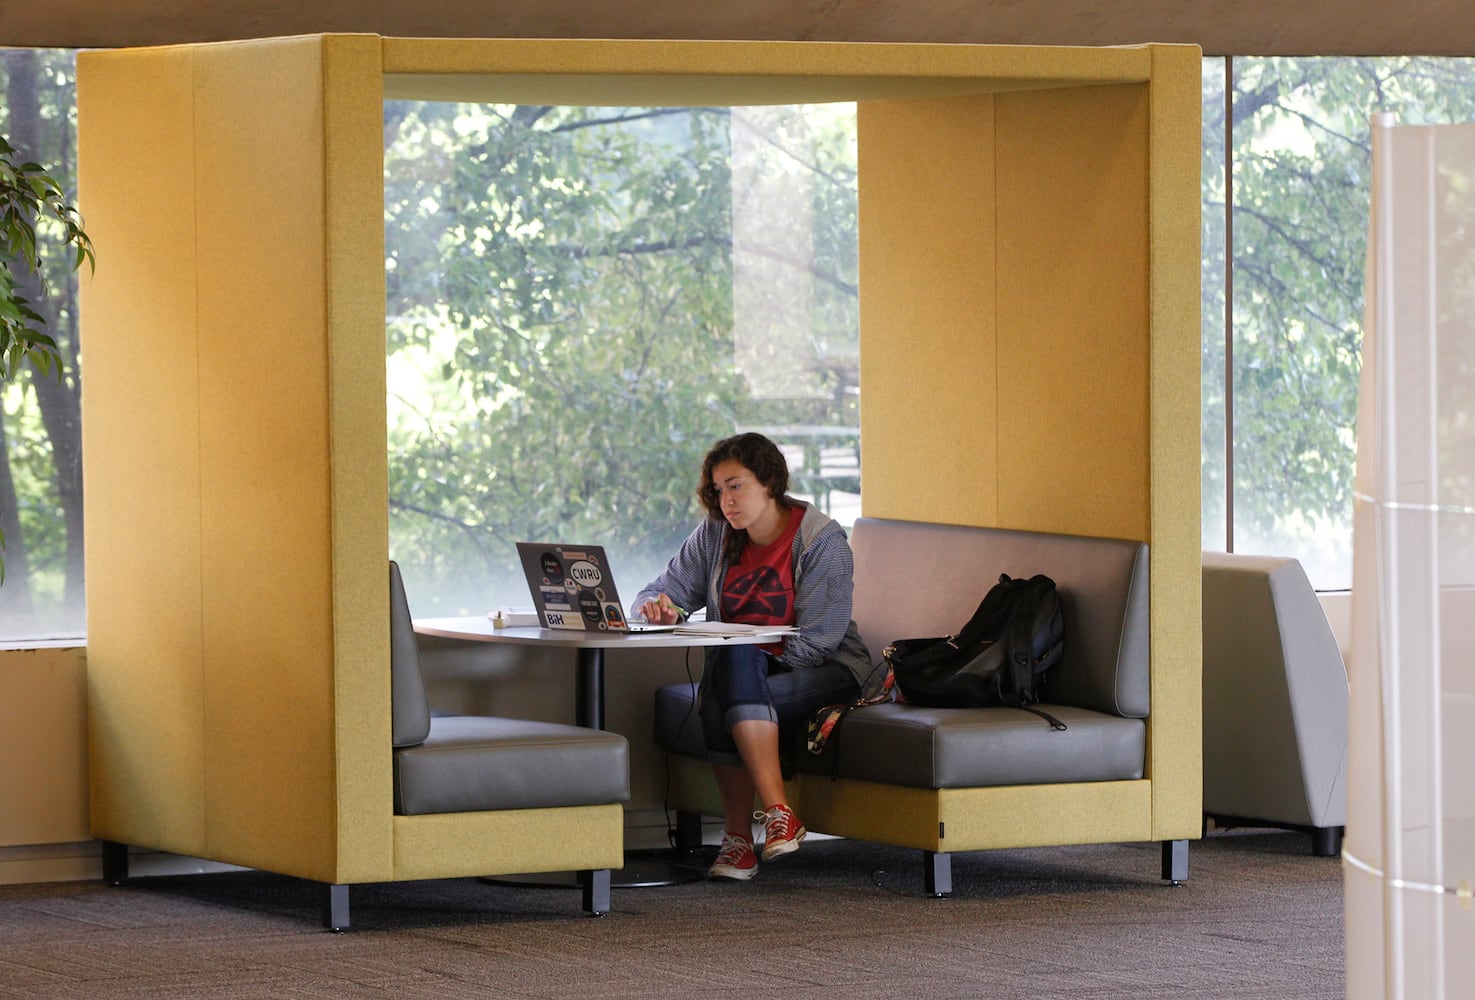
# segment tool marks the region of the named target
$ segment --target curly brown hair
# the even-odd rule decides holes
[[[750,471],[756,479],[781,506],[791,508],[797,505],[787,496],[789,473],[786,459],[776,444],[762,434],[748,432],[723,439],[714,444],[704,459],[697,495],[712,521],[725,521],[721,506],[721,494],[713,479],[713,468],[727,461],[735,461]],[[724,557],[729,564],[736,563],[748,541],[747,530],[734,530],[727,531],[724,543]]]

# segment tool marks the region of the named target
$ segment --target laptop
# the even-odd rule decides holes
[[[659,626],[627,621],[608,558],[602,546],[553,543],[518,542],[517,548],[535,607],[543,627],[552,629],[620,632],[669,630],[675,626]]]

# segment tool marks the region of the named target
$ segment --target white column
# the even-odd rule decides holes
[[[1373,118],[1373,186],[1359,416],[1354,532],[1348,821],[1344,852],[1348,996],[1422,999],[1475,996],[1475,917],[1470,890],[1475,876],[1475,126],[1395,127],[1390,114]]]

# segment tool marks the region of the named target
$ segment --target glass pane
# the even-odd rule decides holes
[[[1398,58],[1234,59],[1234,548],[1246,552],[1271,552],[1299,557],[1315,585],[1326,590],[1350,585],[1352,486],[1368,204],[1369,166],[1368,115],[1374,111],[1392,111],[1403,125],[1469,120],[1475,112],[1475,76],[1471,60]]]
[[[702,457],[713,441],[742,429],[761,429],[778,439],[790,457],[796,494],[808,495],[840,517],[857,506],[859,475],[854,107],[614,109],[392,102],[385,105],[391,556],[400,561],[417,615],[475,614],[530,602],[513,547],[518,540],[600,543],[609,548],[618,586],[628,599],[663,566],[700,517],[694,491]]]
[[[21,265],[11,265],[17,292],[45,322],[40,330],[56,340],[64,369],[61,379],[35,374],[27,365],[15,380],[0,386],[0,529],[4,536],[4,582],[0,586],[0,643],[81,637],[85,630],[77,293],[77,278],[58,223],[45,217],[35,222],[43,282]],[[39,162],[62,187],[69,204],[76,204],[75,50],[0,49],[0,74],[5,96],[0,103],[0,132],[15,150],[14,163]]]
[[[1201,277],[1202,369],[1201,535],[1204,550],[1224,551],[1227,543],[1226,521],[1225,352],[1225,255],[1226,251],[1225,94],[1226,60],[1220,56],[1202,60],[1202,268]]]

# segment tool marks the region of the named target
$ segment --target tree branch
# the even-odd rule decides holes
[[[390,497],[388,506],[393,510],[419,515],[432,520],[447,524],[459,530],[473,542],[482,558],[486,560],[487,552],[481,536],[482,526],[471,524],[446,514]]]
[[[621,114],[598,118],[589,118],[561,123],[545,130],[549,133],[572,132],[588,128],[677,115],[702,113],[723,116],[729,115],[728,109],[708,107],[678,107],[651,109],[637,113]]]

